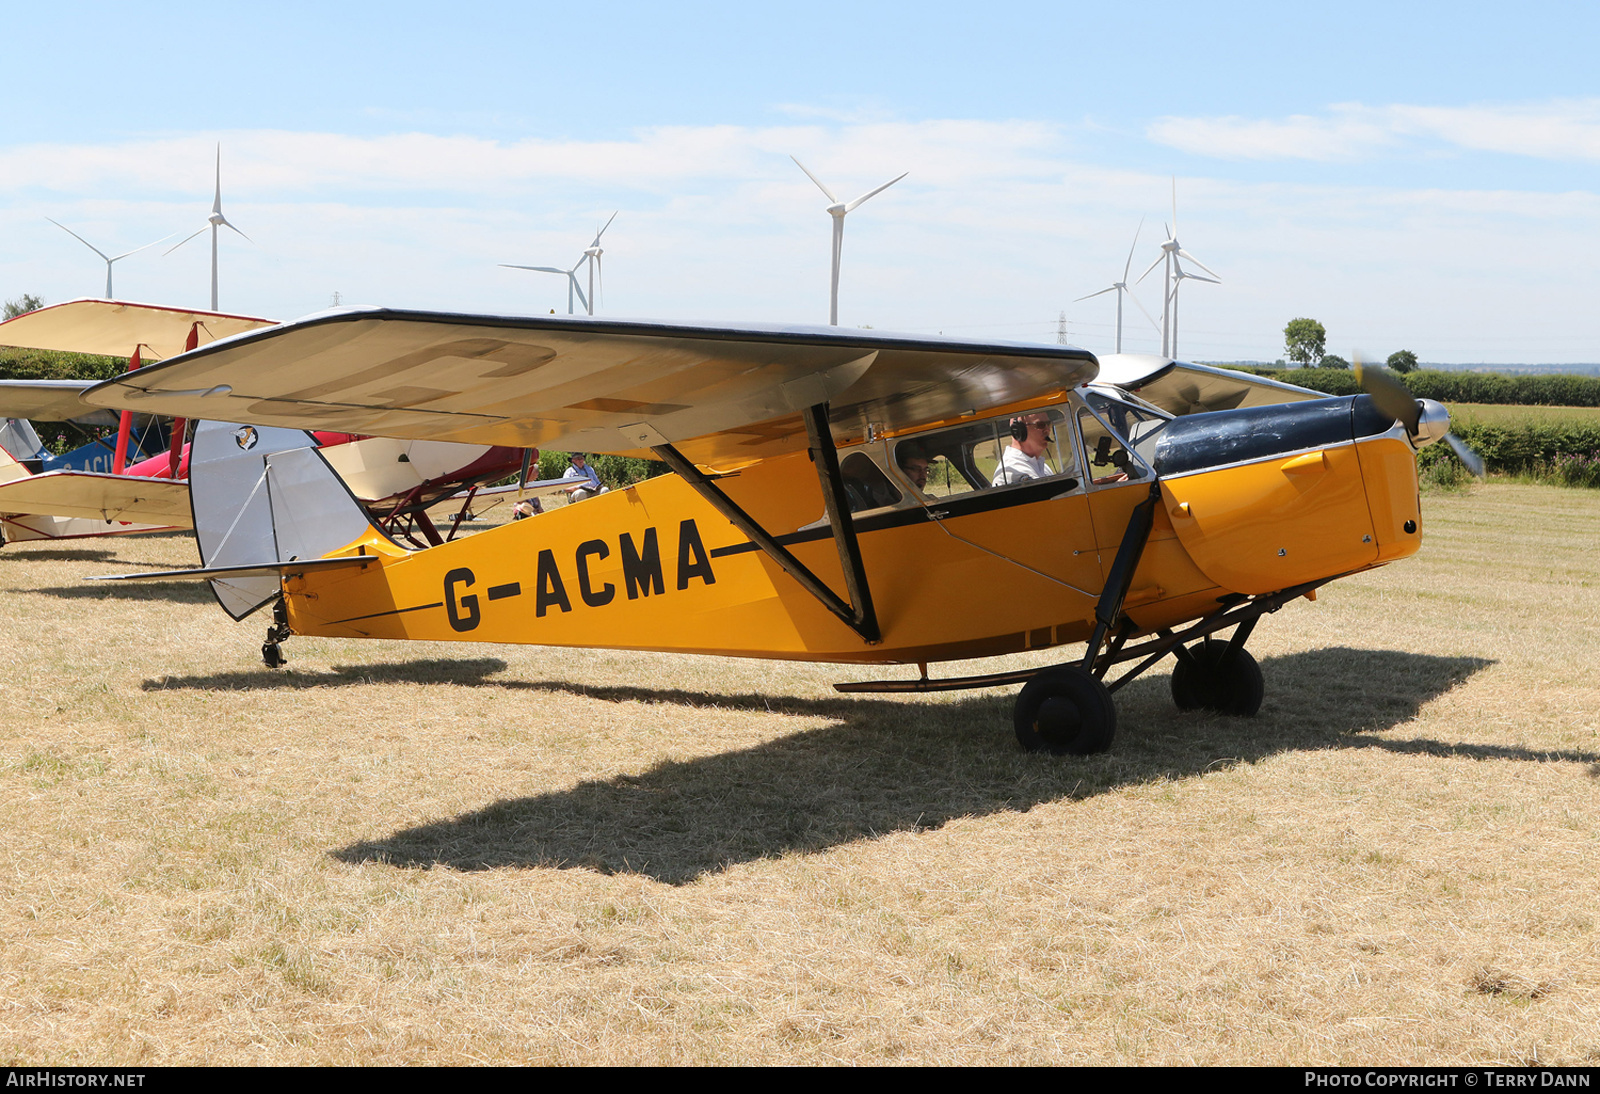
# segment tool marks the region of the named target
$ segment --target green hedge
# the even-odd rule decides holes
[[[1433,399],[1442,403],[1473,403],[1507,405],[1600,407],[1600,377],[1570,374],[1512,375],[1458,371],[1420,370],[1399,377],[1416,396]],[[1250,369],[1256,374],[1336,396],[1360,393],[1354,372],[1345,369]]]
[[[125,359],[86,354],[0,347],[0,379],[79,379],[106,380],[126,371],[127,363]]]

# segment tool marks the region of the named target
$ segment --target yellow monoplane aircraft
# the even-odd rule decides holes
[[[1098,386],[1093,355],[1067,346],[969,342],[825,328],[697,326],[557,317],[497,317],[345,308],[219,342],[92,388],[88,403],[202,419],[190,463],[201,569],[131,577],[205,577],[234,619],[274,606],[263,657],[274,666],[289,635],[534,643],[921,667],[920,679],[837,685],[846,692],[945,690],[1025,682],[1015,708],[1015,730],[1025,749],[1081,754],[1108,748],[1117,721],[1110,693],[1171,653],[1177,705],[1253,715],[1262,700],[1262,675],[1244,645],[1258,619],[1331,580],[1414,554],[1421,538],[1414,448],[1445,435],[1445,410],[1381,382],[1373,395],[1318,399],[1174,417],[1118,389]],[[653,456],[675,472],[443,546],[409,551],[372,523],[301,429]],[[930,680],[927,664],[1087,642],[1087,651],[1056,668]],[[1134,667],[1107,686],[1108,669],[1127,662]]]

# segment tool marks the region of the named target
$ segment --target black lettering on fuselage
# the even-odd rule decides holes
[[[678,560],[677,589],[681,591],[687,589],[691,577],[699,578],[708,585],[716,583],[709,557],[693,519],[681,521]]]
[[[591,555],[599,560],[609,556],[610,550],[606,543],[600,540],[590,540],[579,545],[576,552],[576,564],[578,575],[580,594],[585,604],[591,607],[600,607],[610,603],[614,599],[616,590],[614,585],[606,582],[597,593],[593,588],[588,566],[588,560]]]
[[[543,617],[550,606],[558,606],[563,613],[571,611],[571,605],[568,597],[552,551],[547,549],[540,551],[538,557],[537,576],[536,617]]]
[[[449,570],[444,579],[444,598],[449,624],[456,632],[465,632],[477,628],[481,618],[478,597],[474,594],[464,594],[457,601],[456,585],[470,588],[476,582],[473,572],[465,567]]]
[[[643,534],[642,548],[636,549],[631,534],[623,533],[620,538],[620,554],[628,599],[638,599],[641,593],[647,597],[653,593],[659,595],[664,593],[665,586],[656,528],[650,527]]]

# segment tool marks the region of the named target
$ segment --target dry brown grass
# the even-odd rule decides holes
[[[1493,485],[1425,502],[1428,541],[1420,558],[1341,583],[1264,621],[1252,643],[1267,673],[1267,705],[1254,721],[1177,715],[1156,675],[1119,694],[1121,729],[1113,754],[1066,760],[1019,755],[1010,737],[1008,693],[852,699],[834,695],[830,667],[542,649],[291,640],[289,672],[269,673],[257,661],[262,622],[232,625],[199,588],[84,586],[84,575],[193,561],[187,538],[8,547],[0,554],[0,795],[0,1059],[34,1064],[611,1062],[1226,1063],[1594,1063],[1600,1059],[1600,936],[1593,857],[1600,842],[1600,695],[1593,668],[1600,614],[1600,499],[1585,491]]]

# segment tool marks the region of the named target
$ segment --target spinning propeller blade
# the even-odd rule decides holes
[[[1359,353],[1353,355],[1353,365],[1358,382],[1382,412],[1404,425],[1413,438],[1417,437],[1423,414],[1423,405],[1400,380],[1380,366],[1365,366]],[[1486,472],[1485,461],[1452,432],[1446,432],[1443,438],[1467,470],[1476,477],[1483,478]],[[1435,433],[1431,439],[1438,439]]]

